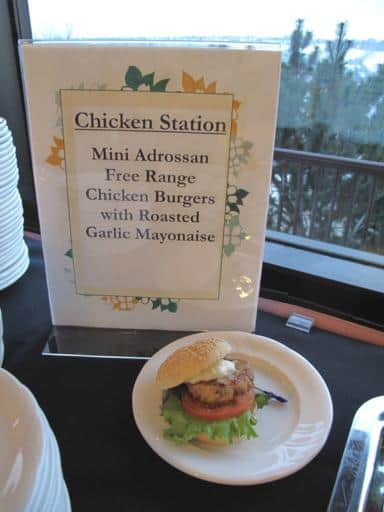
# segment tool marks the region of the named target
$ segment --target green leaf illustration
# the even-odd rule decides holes
[[[170,79],[164,79],[157,82],[157,83],[150,87],[150,90],[153,92],[164,92],[166,91],[166,87]]]
[[[65,256],[70,257],[68,258],[73,258],[73,256],[72,249],[69,249],[65,254]]]
[[[168,310],[173,313],[176,313],[178,308],[178,306],[176,302],[170,302],[168,306]]]
[[[240,216],[238,215],[233,215],[228,223],[229,227],[232,228],[233,228],[240,225]]]
[[[125,81],[126,85],[134,90],[137,90],[139,86],[143,83],[143,76],[140,70],[135,66],[129,66],[129,67],[125,75]]]
[[[246,197],[249,193],[249,192],[244,189],[238,189],[235,194],[238,199],[242,199]]]
[[[157,299],[152,302],[152,309],[155,309],[161,306],[162,306],[161,301],[161,299]]]
[[[252,147],[253,145],[253,143],[249,141],[245,140],[242,143],[243,148],[245,153],[248,153]]]
[[[230,211],[234,211],[238,213],[240,213],[240,211],[237,205],[232,203],[229,206]]]
[[[153,85],[154,79],[154,72],[152,72],[142,77],[142,83],[145,85],[150,87],[150,89]]]
[[[229,243],[223,246],[224,254],[229,257],[234,251],[235,249],[234,245],[231,243]]]

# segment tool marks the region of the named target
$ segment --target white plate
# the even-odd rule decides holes
[[[330,394],[324,381],[315,368],[302,356],[278,342],[268,338],[241,332],[211,332],[195,334],[175,341],[160,350],[144,365],[135,383],[132,396],[134,417],[138,428],[146,441],[159,456],[178,469],[197,478],[218,483],[234,485],[245,485],[258,484],[282,478],[299,470],[311,461],[322,448],[328,436],[333,418],[333,409]],[[155,376],[160,365],[175,349],[206,337],[206,334],[223,338],[229,341],[233,349],[233,353],[246,358],[256,371],[255,381],[260,387],[272,390],[288,399],[288,404],[272,403],[257,412],[257,421],[256,430],[259,436],[255,439],[242,441],[227,447],[214,447],[195,442],[177,447],[162,437],[162,430],[167,426],[160,415],[161,393],[155,383]]]
[[[19,192],[17,188],[13,188],[15,189],[9,193],[4,199],[2,199],[0,206],[0,214],[2,217],[8,215],[10,211],[12,211],[17,208],[22,204],[21,202],[21,198]]]
[[[23,210],[15,211],[13,216],[5,219],[5,222],[0,217],[0,242],[7,237],[9,233],[19,229],[24,225]]]
[[[7,143],[8,141],[12,139],[12,135],[10,131],[6,128],[4,126],[0,125],[0,146]]]
[[[15,229],[15,233],[11,233],[12,237],[7,237],[7,240],[0,240],[0,274],[8,272],[18,263],[23,256],[25,251],[25,243],[23,237],[23,228],[22,226],[16,230]]]
[[[12,143],[11,145],[10,143],[9,148],[3,148],[5,149],[0,148],[0,169],[2,172],[7,169],[7,168],[11,163],[15,161],[17,162],[17,159],[15,147]]]
[[[20,202],[16,199],[11,207],[7,212],[3,213],[0,217],[0,230],[2,230],[7,227],[8,224],[13,221],[18,220],[23,217],[23,207],[21,201]],[[3,200],[0,195],[0,202],[3,201]]]
[[[0,160],[0,182],[4,180],[10,172],[14,170],[15,166],[17,169],[17,161],[16,154],[14,153],[9,153],[7,157],[3,159]]]
[[[27,270],[29,266],[30,262],[29,258],[28,249],[24,241],[23,242],[21,256],[14,265],[14,266],[5,271],[0,273],[0,291],[15,283],[19,279],[20,279]]]
[[[29,498],[37,478],[37,470],[42,462],[43,452],[43,433],[41,423],[38,416],[38,407],[33,395],[10,374],[6,370],[0,369],[0,454],[0,511],[28,511]]]
[[[12,242],[12,238],[15,241],[19,239],[19,237],[22,239],[24,235],[24,216],[19,216],[14,219],[10,220],[4,227],[0,224],[0,259],[5,248],[9,247]],[[13,234],[13,237],[9,236]],[[22,234],[20,235],[20,230]]]
[[[3,162],[0,162],[0,185],[3,187],[10,183],[13,178],[13,181],[18,173],[18,166],[17,161],[15,156],[11,156]]]
[[[11,138],[1,142],[0,147],[0,161],[8,155],[11,154],[15,154],[16,149]]]
[[[54,506],[59,490],[61,474],[60,468],[57,463],[56,448],[56,440],[43,412],[40,409],[40,414],[43,427],[45,441],[44,462],[44,473],[41,474],[40,478],[35,487],[33,495],[30,502],[30,512],[54,512],[55,508]]]
[[[6,119],[2,117],[0,117],[0,140],[7,135],[11,135],[11,133],[7,125]]]
[[[8,267],[7,263],[12,264],[17,255],[16,252],[20,253],[24,241],[24,237],[23,224],[17,226],[11,231],[0,237],[0,265],[2,270]]]
[[[5,370],[0,369],[0,401],[1,405],[0,414],[0,510],[12,512],[70,512],[71,508],[68,493],[63,476],[58,445],[53,432],[43,412],[30,391]]]
[[[9,189],[16,188],[18,182],[19,176],[18,166],[16,161],[13,162],[3,170],[0,170],[0,191],[2,196],[6,195],[6,193],[9,193]]]

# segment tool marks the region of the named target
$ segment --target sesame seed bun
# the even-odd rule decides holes
[[[231,351],[231,347],[227,341],[214,338],[207,338],[178,349],[174,352],[163,362],[158,371],[156,379],[158,385],[163,389],[175,387],[192,378],[227,355]]]

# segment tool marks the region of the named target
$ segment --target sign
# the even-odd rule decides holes
[[[249,49],[146,46],[74,43],[22,43],[21,49],[34,171],[52,314],[55,324],[129,328],[206,329],[252,330],[255,322],[263,249],[276,114],[280,56],[278,51]]]
[[[61,90],[70,224],[77,293],[97,295],[115,295],[194,299],[219,299],[228,167],[229,144],[232,112],[232,96],[227,94],[193,94],[136,92],[128,95],[125,91],[83,91]],[[124,275],[117,272],[101,272],[106,262],[113,269],[125,268]]]

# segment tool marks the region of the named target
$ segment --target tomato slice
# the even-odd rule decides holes
[[[181,397],[181,404],[186,413],[201,420],[210,421],[219,421],[238,416],[244,412],[252,408],[254,401],[254,391],[250,389],[247,393],[236,396],[234,401],[229,404],[214,408],[209,408],[193,398],[189,393],[183,393]]]

